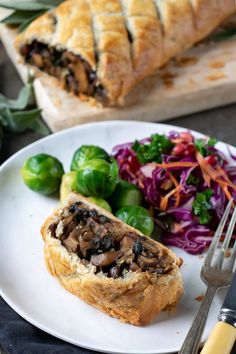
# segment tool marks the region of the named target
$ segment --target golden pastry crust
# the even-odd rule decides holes
[[[236,4],[234,0],[189,0],[192,6],[194,22],[195,30],[195,43],[201,40],[214,30],[217,26],[234,13],[236,12]]]
[[[31,43],[35,40],[61,50],[67,50],[72,53],[79,56],[88,63],[96,74],[99,82],[106,91],[106,104],[112,105],[122,102],[123,97],[141,80],[152,73],[178,54],[183,50],[190,47],[205,37],[224,20],[236,11],[235,0],[114,0],[110,1],[102,0],[67,0],[57,8],[45,14],[34,21],[23,34],[19,35],[16,41],[16,46],[20,49],[23,45]],[[84,98],[90,94],[78,93],[80,97]]]
[[[106,216],[120,224],[120,229],[136,233],[143,236],[140,232],[125,224],[108,212],[92,204],[85,198],[75,193],[71,193],[63,206],[55,211],[45,222],[42,227],[41,231],[45,244],[45,260],[48,271],[54,276],[58,278],[61,284],[72,293],[88,303],[98,308],[104,312],[125,322],[139,326],[146,325],[153,321],[157,314],[166,307],[173,306],[177,304],[183,292],[183,283],[181,274],[179,268],[182,262],[173,252],[157,242],[152,240],[153,244],[160,250],[168,253],[173,262],[171,271],[160,276],[147,272],[128,272],[124,277],[120,277],[116,279],[106,277],[102,272],[95,274],[95,268],[92,264],[84,265],[80,258],[75,254],[68,251],[61,243],[58,239],[52,237],[49,226],[58,219],[63,208],[79,201],[87,204],[90,209],[96,208],[101,214]]]

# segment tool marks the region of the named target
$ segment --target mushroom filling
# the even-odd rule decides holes
[[[91,263],[96,267],[96,273],[102,272],[108,277],[117,278],[124,275],[130,271],[135,271],[139,272],[146,271],[160,275],[167,273],[173,268],[173,261],[169,255],[164,250],[157,248],[153,241],[147,237],[139,235],[121,228],[119,223],[112,220],[105,216],[100,214],[94,209],[90,209],[80,201],[71,205],[69,209],[63,210],[60,216],[60,221],[51,224],[49,227],[52,237],[59,239],[64,247],[69,251],[77,254],[86,264]]]
[[[68,91],[76,95],[83,94],[87,96],[93,97],[97,100],[103,103],[106,103],[106,92],[103,86],[100,84],[95,71],[93,71],[89,63],[84,60],[78,55],[76,55],[71,52],[64,50],[61,51],[35,40],[30,44],[23,46],[20,51],[26,62],[37,67],[41,70],[59,79],[62,84],[62,87]]]

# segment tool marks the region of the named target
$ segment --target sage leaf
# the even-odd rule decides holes
[[[30,129],[44,136],[49,135],[50,133],[50,131],[44,122],[40,119],[35,119],[37,120],[34,120],[30,126]]]
[[[53,6],[53,7],[57,7],[58,6],[66,0],[37,0],[38,3],[40,3]]]
[[[231,29],[226,29],[211,36],[210,39],[217,42],[217,41],[221,41],[228,40],[236,38],[236,28],[229,28]]]
[[[2,146],[2,138],[5,130],[6,131],[17,134],[25,132],[27,130],[32,130],[39,133],[43,135],[48,135],[50,132],[47,126],[40,118],[41,113],[41,109],[35,107],[36,103],[35,98],[33,87],[33,77],[29,75],[28,83],[21,90],[16,100],[9,99],[4,96],[0,94],[0,151]]]
[[[0,114],[0,125],[6,127],[7,126],[7,122],[5,118],[4,117],[4,111],[1,111]]]
[[[2,125],[0,123],[0,151],[1,151],[3,139],[4,134]]]
[[[2,0],[0,2],[0,7],[2,7],[14,10],[29,11],[48,10],[54,7],[53,5],[48,4],[40,2],[30,1],[20,1],[16,0],[14,1],[4,0],[6,1]]]
[[[4,117],[7,123],[7,125],[6,129],[14,133],[21,133],[30,128],[32,124],[36,119],[40,117],[41,111],[41,110],[38,108],[26,111],[22,111],[12,112],[11,110],[7,109],[6,109],[4,113]]]
[[[0,94],[0,110],[7,108],[14,110],[22,110],[26,108],[31,100],[33,96],[33,89],[32,84],[28,83],[21,90],[17,99],[15,100],[9,99],[4,96]]]
[[[35,14],[31,16],[21,23],[17,30],[19,34],[20,33],[23,32],[30,24],[32,22],[46,12],[44,11],[39,11],[35,13],[33,13]]]
[[[14,12],[7,17],[1,20],[0,22],[5,24],[12,25],[19,25],[26,21],[31,17],[34,15],[35,15],[35,11],[23,11],[19,10]]]

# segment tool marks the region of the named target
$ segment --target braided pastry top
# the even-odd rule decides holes
[[[170,59],[185,49],[190,47],[207,35],[225,19],[236,11],[235,0],[103,0],[67,0],[54,10],[43,15],[34,21],[23,34],[19,35],[16,42],[18,48],[25,44],[30,44],[35,40],[60,50],[67,50],[80,57],[88,63],[105,89],[110,104],[116,103],[123,97],[141,80],[163,65]]]

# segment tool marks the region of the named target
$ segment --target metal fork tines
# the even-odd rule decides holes
[[[234,245],[230,253],[228,253],[229,246],[231,241],[236,222],[236,208],[234,209],[222,244],[220,248],[218,246],[228,219],[230,213],[232,209],[233,200],[230,200],[227,206],[225,212],[217,229],[206,257],[201,272],[201,278],[207,286],[207,290],[203,301],[192,325],[184,342],[179,354],[194,354],[198,352],[200,342],[205,325],[210,306],[215,295],[218,289],[229,286],[233,275],[234,267],[236,260],[236,241],[234,241]],[[227,263],[225,261],[227,257]]]

